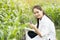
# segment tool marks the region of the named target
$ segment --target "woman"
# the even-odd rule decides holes
[[[26,40],[56,40],[56,36],[54,23],[47,17],[49,16],[46,16],[46,15],[42,9],[39,5],[37,5],[33,7],[32,11],[34,12],[34,16],[36,17],[37,21],[37,26],[33,25],[35,24],[29,23],[29,25],[34,31],[29,30],[27,33],[26,38]]]

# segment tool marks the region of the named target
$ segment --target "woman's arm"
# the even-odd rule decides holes
[[[41,37],[42,37],[41,32],[40,34],[40,30],[38,30],[35,26],[35,25],[29,23],[30,27],[34,29],[37,34]]]

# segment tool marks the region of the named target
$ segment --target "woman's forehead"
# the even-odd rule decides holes
[[[36,11],[40,11],[40,10],[36,8],[35,7],[34,12]]]

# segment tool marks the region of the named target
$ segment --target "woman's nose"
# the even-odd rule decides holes
[[[39,14],[36,13],[35,15],[37,16]]]

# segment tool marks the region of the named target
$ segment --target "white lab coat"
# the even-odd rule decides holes
[[[39,26],[38,31],[39,29],[42,36],[42,38],[38,35],[35,37],[31,39],[28,35],[28,33],[27,35],[28,31],[26,31],[26,40],[50,40],[48,39],[52,40],[56,40],[56,36],[54,23],[45,15],[44,15],[40,21],[39,19]],[[34,30],[33,29],[33,31],[34,31]]]

